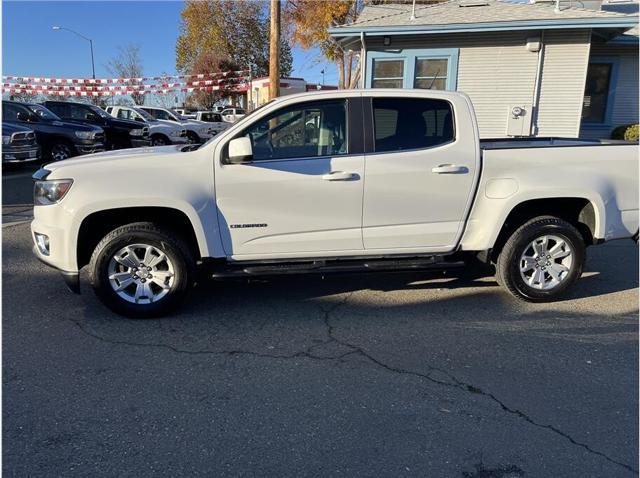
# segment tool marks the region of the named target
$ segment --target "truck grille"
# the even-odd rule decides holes
[[[30,146],[36,144],[36,138],[34,132],[20,132],[11,134],[11,140],[10,144],[14,146]]]
[[[147,138],[149,137],[149,128],[145,126],[145,127],[141,128],[143,129],[143,132],[142,137],[146,139]]]
[[[96,143],[103,143],[105,138],[105,137],[104,133],[95,133],[94,138]]]

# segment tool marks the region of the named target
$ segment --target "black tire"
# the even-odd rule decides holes
[[[202,142],[198,134],[193,131],[189,130],[187,130],[187,138],[190,144],[198,144]]]
[[[152,223],[140,222],[122,226],[112,231],[103,238],[96,247],[92,255],[89,266],[89,280],[98,298],[110,309],[122,315],[133,318],[145,318],[165,315],[175,310],[183,302],[193,285],[196,275],[196,271],[194,257],[186,243],[182,239],[171,232],[161,228]],[[126,246],[135,244],[147,244],[165,254],[173,268],[173,280],[167,288],[168,292],[156,301],[148,303],[136,303],[130,302],[120,296],[112,287],[109,277],[109,264],[116,253]],[[131,284],[131,288],[135,290],[138,285],[137,281]],[[132,293],[128,287],[127,294]],[[147,287],[151,287],[151,279]]]
[[[73,146],[69,143],[65,141],[55,141],[49,146],[48,150],[48,154],[49,158],[53,161],[61,161],[70,158],[74,156],[74,150]]]
[[[160,146],[169,145],[172,143],[165,136],[157,134],[158,135],[152,135],[151,138],[151,146]]]
[[[581,275],[586,258],[586,248],[584,240],[581,234],[572,224],[553,216],[540,216],[530,220],[518,228],[508,239],[499,255],[496,266],[496,278],[498,282],[517,298],[530,302],[549,302],[558,299],[574,284]],[[555,236],[565,241],[572,250],[572,261],[568,271],[556,286],[546,290],[533,287],[526,282],[520,273],[520,265],[521,257],[535,239],[546,235]],[[543,274],[545,279],[551,275],[547,272]]]

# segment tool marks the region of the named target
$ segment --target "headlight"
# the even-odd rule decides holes
[[[89,139],[93,139],[95,135],[95,133],[91,131],[75,131],[75,134],[78,138],[87,140]]]
[[[5,145],[9,144],[11,140],[11,136],[3,135],[2,138],[2,144]]]
[[[51,205],[60,202],[65,196],[73,184],[73,180],[69,179],[62,179],[56,180],[35,181],[34,188],[34,205]]]
[[[132,136],[143,136],[144,130],[142,129],[133,129],[128,133]]]

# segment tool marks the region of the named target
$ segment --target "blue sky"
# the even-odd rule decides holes
[[[132,43],[140,44],[145,76],[156,76],[164,72],[175,73],[175,46],[183,3],[178,1],[2,1],[2,67],[4,75],[43,76],[48,77],[91,77],[91,63],[89,43],[66,31],[53,31],[52,26],[59,25],[75,30],[93,40],[95,58],[96,76],[100,78],[110,77],[105,65],[117,52],[117,46]],[[308,82],[320,82],[322,78],[320,71],[325,68],[325,83],[337,85],[337,72],[335,66],[328,62],[315,50],[305,50],[294,48],[294,68],[292,76],[304,77]]]

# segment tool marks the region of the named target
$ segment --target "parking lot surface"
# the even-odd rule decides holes
[[[180,315],[157,320],[131,320],[116,316],[99,304],[83,278],[81,296],[68,293],[59,276],[32,257],[28,223],[3,220],[3,354],[3,470],[6,476],[257,476],[602,477],[633,476],[638,474],[638,248],[629,240],[589,249],[586,273],[567,300],[551,304],[525,304],[503,293],[491,278],[460,271],[285,278],[268,281],[213,282],[199,286]]]

